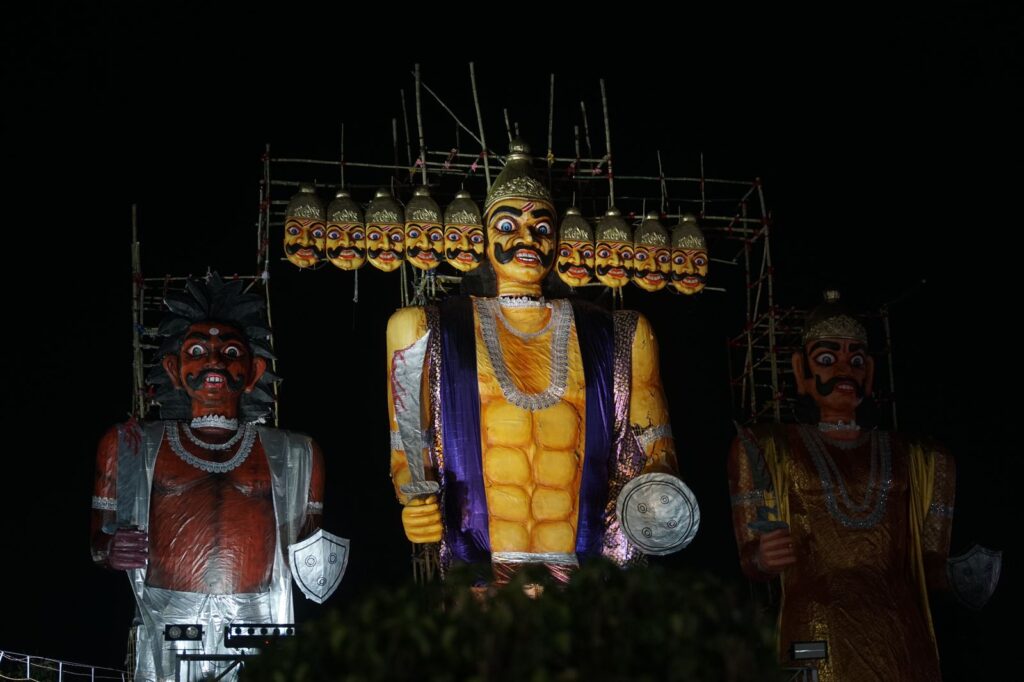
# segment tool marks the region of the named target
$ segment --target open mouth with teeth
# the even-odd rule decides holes
[[[835,390],[838,392],[844,393],[852,395],[856,394],[857,390],[856,384],[854,382],[847,380],[843,380],[836,383]]]
[[[355,252],[351,249],[343,249],[338,253],[337,257],[343,259],[348,260],[353,260],[356,256]]]
[[[626,272],[624,268],[620,267],[613,267],[608,269],[607,276],[612,278],[619,279],[626,277]]]
[[[476,260],[471,252],[463,251],[456,256],[455,260],[467,264],[471,264],[476,262]]]
[[[572,277],[578,279],[585,279],[589,276],[589,272],[586,267],[580,266],[572,266],[568,268],[567,273]]]
[[[437,261],[437,257],[433,252],[429,251],[424,251],[416,255],[416,258],[419,260],[428,263],[433,263]]]
[[[516,262],[526,266],[535,266],[540,265],[540,257],[535,253],[527,250],[521,249],[515,253],[514,259]]]
[[[644,275],[643,279],[648,282],[652,284],[658,284],[662,282],[665,278],[663,274],[659,272],[651,272]]]
[[[210,373],[204,378],[203,385],[206,387],[219,387],[225,384],[225,377],[222,375],[214,373]]]
[[[303,258],[314,258],[314,250],[311,248],[305,247],[297,250],[295,253],[299,256]]]
[[[396,259],[396,254],[391,251],[384,251],[378,256],[379,260],[386,263],[390,263]]]

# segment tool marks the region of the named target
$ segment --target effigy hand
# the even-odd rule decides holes
[[[788,528],[773,531],[759,536],[759,543],[755,559],[756,567],[764,573],[774,575],[780,573],[787,567],[796,563],[797,559],[791,534]]]
[[[108,552],[107,561],[110,568],[117,570],[125,570],[145,567],[148,555],[148,532],[137,528],[120,528],[115,532],[108,545]]]
[[[436,496],[432,495],[425,498],[413,499],[402,510],[402,522],[406,535],[411,542],[420,544],[440,541],[442,529],[440,511]]]

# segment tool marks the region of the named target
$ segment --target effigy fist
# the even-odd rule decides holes
[[[113,535],[108,545],[108,556],[107,560],[109,567],[118,570],[125,570],[145,567],[148,555],[148,532],[137,528],[120,528]]]
[[[436,496],[432,495],[425,498],[413,499],[402,510],[402,522],[406,535],[411,542],[418,544],[440,542],[442,529],[441,516]]]
[[[759,536],[759,543],[755,561],[757,567],[764,573],[773,575],[779,573],[787,567],[796,563],[797,559],[794,549],[793,540],[790,532],[788,528],[773,531]]]

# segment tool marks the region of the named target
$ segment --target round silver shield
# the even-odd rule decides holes
[[[624,486],[617,499],[616,510],[623,530],[628,538],[647,555],[665,555],[681,550],[693,540],[699,527],[700,511],[694,494],[678,477],[663,473],[651,473],[638,476]]]

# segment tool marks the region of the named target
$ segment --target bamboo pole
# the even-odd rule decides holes
[[[555,81],[555,74],[551,73],[550,78],[549,101],[548,137],[547,138],[547,153],[546,158],[553,158],[553,125],[554,107]],[[552,164],[549,161],[549,169]]]
[[[589,127],[585,104],[581,99],[580,104],[584,129],[584,137],[588,152],[588,157],[593,157],[593,153],[589,133]]]
[[[609,196],[613,206],[614,204],[614,179],[611,142],[609,119],[606,91],[604,79],[600,79],[600,85],[602,101],[602,105],[605,128],[606,152],[608,164],[608,172]]]
[[[420,149],[420,158],[422,161],[422,185],[428,185],[427,175],[425,138],[424,136],[421,103],[421,96],[420,85],[421,81],[420,70],[420,66],[417,62],[415,65],[415,91],[416,113],[418,133]]]
[[[489,192],[491,186],[491,182],[485,133],[476,83],[474,63],[469,63],[470,76],[473,98],[477,117],[480,136],[479,142],[480,142],[484,164],[485,175],[487,187]]]
[[[477,137],[470,128],[469,129],[435,92],[425,83],[421,82],[421,87],[436,100],[441,107],[451,116],[459,128],[463,130],[480,145],[484,146],[482,139]]]
[[[400,90],[403,119],[407,152],[407,164],[410,168],[413,164],[411,148],[411,139],[409,131],[408,118],[404,91],[404,90]]]
[[[132,414],[140,420],[145,419],[145,401],[143,395],[144,378],[142,368],[143,363],[140,326],[142,322],[142,301],[144,294],[144,284],[141,280],[140,246],[138,241],[137,220],[137,204],[132,204],[131,211],[131,226],[132,234],[131,251],[132,273],[132,299],[131,304],[133,324],[133,369]]]

